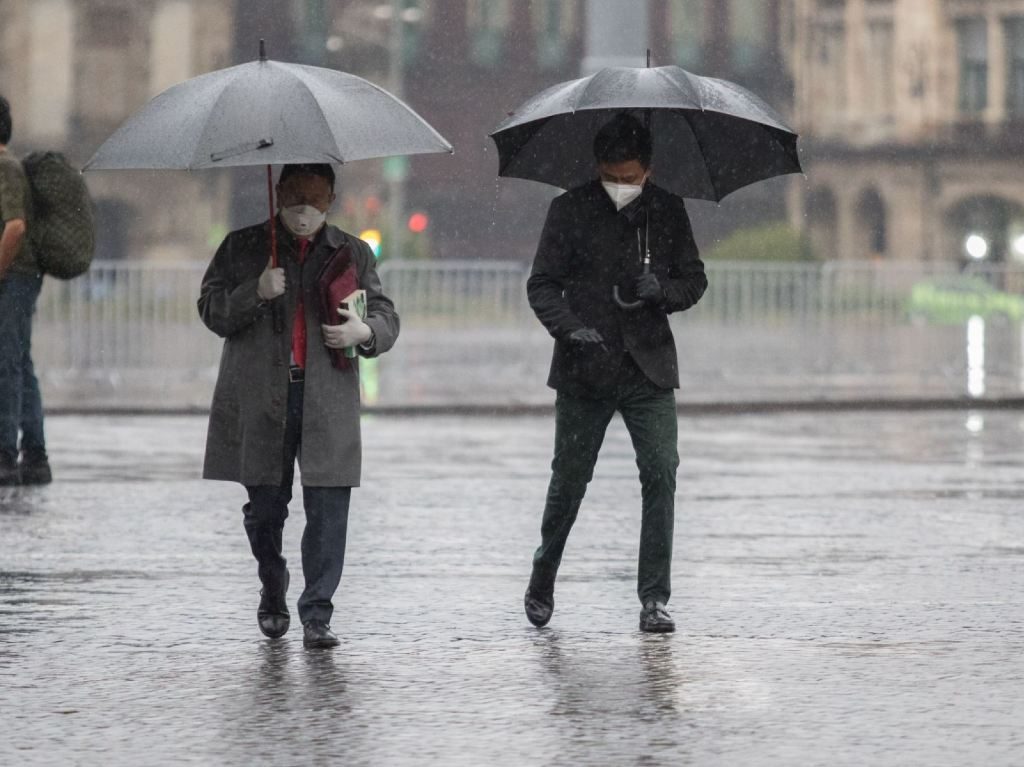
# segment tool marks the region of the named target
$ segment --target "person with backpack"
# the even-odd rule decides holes
[[[10,103],[0,94],[0,485],[45,484],[52,480],[45,444],[41,396],[31,357],[31,339],[32,321],[42,282],[42,274],[28,237],[28,230],[32,217],[32,204],[28,181],[21,163],[6,150],[13,130]]]

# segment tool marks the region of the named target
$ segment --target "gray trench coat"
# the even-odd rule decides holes
[[[322,339],[313,285],[324,260],[347,240],[351,243],[360,288],[367,290],[367,324],[374,330],[372,351],[359,350],[362,356],[376,356],[392,348],[399,333],[399,319],[391,300],[384,295],[369,245],[333,226],[326,226],[317,236],[303,266],[296,261],[297,241],[278,223],[277,227],[279,263],[285,270],[287,291],[280,300],[284,306],[284,333],[274,333],[271,306],[261,301],[257,293],[258,278],[268,263],[269,229],[266,223],[229,233],[217,251],[203,279],[198,307],[203,323],[225,340],[210,414],[203,478],[239,482],[245,485],[280,485],[283,474],[283,449],[289,381],[292,330],[299,285],[303,286],[307,339],[302,440],[298,462],[303,486],[359,486],[361,467],[360,404],[358,357],[346,371],[334,368]]]

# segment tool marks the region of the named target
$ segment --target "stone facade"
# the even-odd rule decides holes
[[[1024,121],[1024,0],[791,0],[784,8],[792,34],[789,65],[794,77],[794,121],[802,136],[806,180],[792,186],[790,211],[795,224],[805,229],[819,257],[846,259],[872,258],[945,261],[1024,262],[1024,142],[1020,129]]]
[[[0,0],[0,89],[11,102],[15,125],[11,149],[20,155],[36,149],[60,149],[79,167],[126,117],[172,83],[230,64],[234,0]],[[98,231],[98,258],[209,258],[211,240],[224,230],[227,220],[228,187],[223,173],[137,172],[88,172],[85,177],[96,204]]]

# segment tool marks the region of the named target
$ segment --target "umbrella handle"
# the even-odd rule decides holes
[[[633,311],[640,308],[644,303],[644,301],[640,300],[632,302],[626,302],[622,300],[618,285],[613,285],[613,299],[618,306],[624,310]]]

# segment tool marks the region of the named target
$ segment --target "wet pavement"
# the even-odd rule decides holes
[[[634,588],[639,492],[627,435],[614,423],[566,554],[553,622],[545,631],[528,626],[519,607],[544,496],[552,432],[551,418],[368,417],[364,486],[354,494],[347,563],[333,623],[343,642],[335,651],[305,651],[298,631],[271,643],[254,626],[258,587],[241,525],[241,488],[197,480],[205,425],[203,418],[53,417],[48,424],[57,483],[45,488],[0,489],[0,764],[633,765],[1020,765],[1024,755],[1024,416],[1014,412],[824,413],[682,418],[673,611],[680,630],[673,636],[641,635]],[[302,504],[295,503],[286,531],[286,551],[297,573]]]

